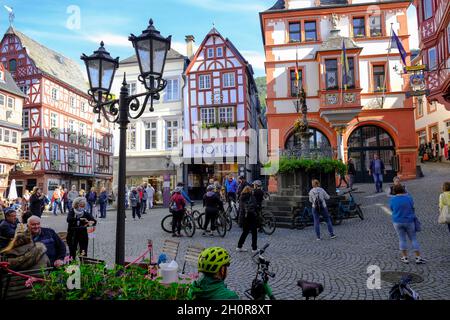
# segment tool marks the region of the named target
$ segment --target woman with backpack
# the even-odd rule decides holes
[[[203,232],[202,236],[208,236],[212,237],[215,229],[215,224],[216,218],[220,210],[224,210],[223,206],[223,202],[220,200],[220,196],[215,192],[215,186],[210,184],[207,188],[207,192],[203,198],[203,207],[205,207],[205,224],[203,228],[204,232]],[[211,225],[209,233],[207,230],[208,226],[209,222]]]
[[[170,202],[169,209],[173,216],[172,225],[172,237],[181,237],[181,224],[184,214],[186,203],[184,198],[181,193],[182,191],[182,187],[176,187],[171,197]]]
[[[136,214],[140,220],[141,219],[140,208],[140,199],[139,194],[136,188],[137,187],[133,187],[129,195],[129,201],[130,205],[132,208],[132,216],[135,221],[136,218]]]
[[[321,239],[320,234],[320,214],[325,219],[331,239],[337,238],[334,233],[332,224],[330,216],[327,209],[326,200],[330,199],[330,197],[324,189],[320,187],[320,182],[315,179],[312,182],[312,188],[309,193],[309,200],[312,204],[312,210],[314,222],[314,226],[318,242]]]
[[[236,251],[239,252],[245,252],[248,250],[243,248],[243,245],[250,231],[252,235],[252,253],[256,253],[258,251],[257,246],[257,201],[254,196],[252,192],[252,188],[250,186],[246,186],[243,190],[240,196],[240,203],[241,213],[243,221],[243,231],[240,237]]]

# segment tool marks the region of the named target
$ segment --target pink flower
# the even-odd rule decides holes
[[[28,288],[32,287],[34,282],[36,282],[37,279],[32,277],[30,277],[30,279],[29,277],[25,283],[25,286]]]

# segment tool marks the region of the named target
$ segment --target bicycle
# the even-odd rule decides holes
[[[229,224],[226,219],[224,211],[219,211],[219,213],[216,218],[214,222],[215,224],[215,230],[221,238],[225,237]],[[204,230],[206,231],[204,228],[205,217],[206,213],[204,212],[199,215],[199,216],[197,220],[198,225],[200,230]],[[230,222],[231,224],[231,219]],[[231,225],[230,228],[231,230]]]
[[[233,200],[230,200],[228,203],[228,208],[227,206],[226,212],[233,220],[237,221],[239,213],[239,204]]]
[[[314,220],[311,206],[304,206],[302,211],[299,206],[292,209],[292,216],[291,229],[296,229],[301,230],[310,225],[314,225]],[[330,210],[329,214],[333,225],[340,225],[343,219],[334,214]],[[323,218],[324,217],[320,216],[320,222],[323,222]]]
[[[352,191],[357,189],[352,189],[354,190],[349,190],[341,194],[344,195],[348,193],[349,197],[348,199],[339,201],[338,206],[337,216],[340,220],[344,219],[353,218],[357,216],[362,220],[364,220],[364,215],[360,206],[360,204],[356,203],[356,202],[352,194]]]
[[[275,232],[276,228],[276,221],[275,217],[272,212],[261,210],[263,209],[258,209],[257,221],[257,225],[258,229],[265,233],[267,235],[271,235]]]
[[[258,266],[255,278],[252,282],[251,289],[246,290],[245,294],[249,299],[254,300],[265,300],[267,296],[271,300],[276,300],[276,299],[269,284],[269,278],[275,278],[275,273],[269,271],[270,261],[263,257],[264,252],[269,246],[268,242],[264,247],[257,252],[252,258],[257,264]],[[255,261],[256,256],[258,261]]]
[[[181,223],[181,227],[186,236],[191,237],[195,236],[194,235],[196,230],[195,221],[194,219],[191,211],[185,210],[185,212]],[[161,222],[161,226],[164,231],[168,233],[173,233],[172,230],[173,218],[173,214],[171,213],[163,218]]]
[[[200,215],[200,212],[197,210],[193,210],[194,202],[191,202],[190,205],[190,209],[186,208],[186,214],[191,215],[194,220],[195,223],[197,223],[196,226],[197,228],[201,228],[200,224],[199,226],[198,223],[198,219]]]

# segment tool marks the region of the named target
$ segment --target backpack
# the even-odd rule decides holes
[[[257,207],[256,209],[255,200],[254,202],[251,196],[244,204],[245,216],[246,217],[250,216],[248,214],[255,215],[256,211]]]
[[[172,212],[177,211],[178,209],[178,207],[175,201],[173,200],[172,199],[169,205],[169,211]]]
[[[318,213],[319,212],[320,212],[322,207],[323,207],[322,201],[320,199],[320,195],[321,194],[317,193],[314,202],[314,207]]]

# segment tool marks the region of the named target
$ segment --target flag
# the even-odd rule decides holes
[[[298,51],[296,51],[296,60],[295,73],[295,77],[296,81],[295,83],[298,91],[299,85],[299,74],[298,57]]]
[[[346,51],[345,42],[343,41],[342,51],[341,56],[341,64],[343,67],[343,84],[346,91],[347,89],[348,83],[349,65],[347,56]]]
[[[401,41],[393,30],[392,29],[391,47],[390,45],[389,51],[389,53],[391,49],[396,48],[398,49],[402,60],[404,65],[406,66],[406,58],[407,54],[406,51],[403,46]]]

